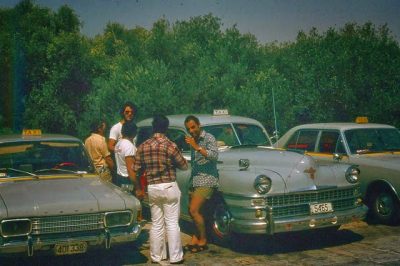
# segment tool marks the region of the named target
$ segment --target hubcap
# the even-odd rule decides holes
[[[384,216],[388,216],[391,215],[394,205],[391,195],[390,195],[386,193],[381,193],[377,198],[377,203],[376,201],[378,213]]]
[[[216,234],[221,237],[228,235],[229,235],[230,229],[231,216],[229,212],[223,204],[219,204],[215,209],[214,216],[214,221],[213,228]]]

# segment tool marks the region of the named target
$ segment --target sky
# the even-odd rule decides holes
[[[387,24],[395,38],[400,42],[400,0],[34,0],[35,3],[41,6],[51,8],[55,11],[61,6],[65,4],[73,9],[83,23],[82,33],[90,37],[103,33],[104,28],[109,21],[119,23],[130,29],[139,26],[150,30],[154,22],[164,17],[172,24],[178,21],[188,20],[192,17],[205,15],[210,13],[221,19],[224,28],[228,28],[235,25],[241,33],[252,33],[261,43],[294,41],[300,30],[307,32],[314,26],[321,33],[325,32],[330,26],[337,29],[342,27],[347,23],[354,22],[360,25],[370,21],[376,26]],[[0,0],[0,7],[14,7],[20,0]]]

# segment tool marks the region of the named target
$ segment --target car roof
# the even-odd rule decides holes
[[[304,124],[296,126],[292,128],[283,135],[275,144],[276,147],[281,147],[286,144],[286,143],[293,133],[300,129],[315,129],[322,130],[326,129],[343,131],[353,129],[377,128],[394,128],[396,127],[392,126],[386,124],[366,123],[353,123],[347,122],[349,123],[341,122],[332,122],[328,123],[320,123]]]
[[[0,143],[22,142],[29,141],[77,141],[81,141],[77,138],[72,136],[59,134],[45,134],[34,136],[25,136],[21,134],[10,134],[8,135],[0,135]]]
[[[199,119],[201,125],[213,125],[217,124],[236,123],[241,123],[256,124],[262,127],[261,123],[254,119],[245,117],[230,115],[221,115],[199,114],[192,114]],[[170,123],[170,127],[183,127],[185,118],[190,114],[180,114],[178,115],[166,115]],[[139,122],[137,126],[151,126],[152,118],[148,118]]]
[[[386,125],[387,124],[366,123],[343,123],[337,122],[339,123],[321,123],[305,124],[294,127],[293,130],[298,129],[306,128],[315,129],[327,129],[346,130],[350,129],[369,128],[395,128],[394,126]]]

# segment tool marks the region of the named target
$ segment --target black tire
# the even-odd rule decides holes
[[[392,191],[386,188],[382,188],[372,194],[370,204],[370,210],[373,217],[377,222],[382,224],[391,225],[398,224],[400,220],[400,207],[398,201],[395,197]]]
[[[233,238],[234,234],[231,230],[230,222],[232,217],[226,205],[222,199],[214,199],[209,202],[206,208],[206,217],[207,233],[208,239],[212,241],[215,244],[226,247],[230,246],[232,238]]]

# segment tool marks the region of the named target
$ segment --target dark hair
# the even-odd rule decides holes
[[[97,120],[95,120],[91,122],[90,127],[90,132],[93,133],[97,133],[99,128],[101,128],[103,123],[105,123],[105,120],[99,119]]]
[[[187,122],[188,123],[189,121],[193,121],[198,125],[200,125],[200,121],[199,120],[196,116],[192,115],[190,115],[186,117],[184,122],[185,126]]]
[[[134,138],[136,136],[137,132],[137,127],[135,123],[131,121],[127,121],[129,122],[125,122],[122,126],[121,133],[123,137]]]
[[[169,121],[167,117],[163,115],[155,115],[153,118],[152,125],[153,129],[153,133],[163,133],[163,134],[167,132],[169,125]]]
[[[121,118],[122,117],[124,117],[124,112],[126,108],[126,107],[130,107],[132,109],[133,113],[133,118],[135,118],[137,114],[137,108],[135,104],[132,102],[129,101],[125,102],[120,111]]]

